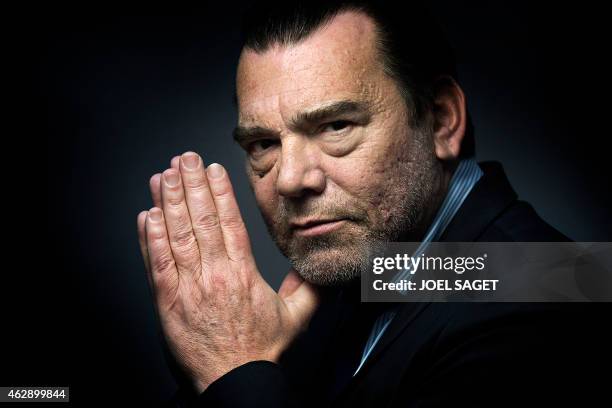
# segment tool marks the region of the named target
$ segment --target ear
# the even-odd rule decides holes
[[[433,108],[434,122],[434,140],[436,157],[441,160],[454,160],[460,155],[461,143],[464,137],[466,128],[466,107],[465,96],[461,88],[453,78],[449,76],[441,76],[436,81],[434,88],[434,104]]]

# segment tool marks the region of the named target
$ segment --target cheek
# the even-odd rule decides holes
[[[372,220],[377,223],[387,223],[394,209],[401,198],[398,193],[402,182],[397,164],[396,152],[391,151],[379,158],[377,162],[374,162],[370,171],[370,180],[367,187],[369,187],[367,200]]]
[[[376,192],[383,189],[381,188],[389,182],[388,178],[393,175],[400,153],[397,146],[382,142],[383,136],[373,132],[368,138],[369,140],[362,142],[355,150],[345,157],[334,159],[332,165],[335,181],[342,187],[348,190],[355,195],[363,199],[373,200],[376,199]]]
[[[404,197],[406,190],[406,174],[407,163],[410,159],[406,138],[400,134],[390,139],[391,143],[364,143],[350,155],[339,159],[335,159],[333,181],[355,198],[366,208],[370,222],[376,225],[386,224],[393,215]],[[382,140],[382,137],[371,137],[371,140]]]

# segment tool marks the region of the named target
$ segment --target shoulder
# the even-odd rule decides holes
[[[561,242],[572,241],[566,236],[541,218],[530,204],[524,201],[519,200],[515,200],[507,207],[483,230],[482,234],[478,237],[477,241],[492,242]]]
[[[545,242],[570,241],[570,239],[543,220],[530,204],[519,199],[503,169],[502,164],[495,162],[482,162],[478,164],[482,171],[482,176],[474,186],[440,238],[441,241],[469,242],[473,241],[506,242]]]

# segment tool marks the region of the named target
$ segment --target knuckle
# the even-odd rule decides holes
[[[241,265],[238,271],[236,278],[237,284],[248,292],[250,292],[252,288],[254,288],[257,282],[256,279],[256,274],[252,273],[252,271],[247,263],[241,261],[240,264]]]
[[[215,273],[212,273],[210,278],[211,288],[214,292],[224,292],[227,290],[229,282],[223,273],[213,272]]]
[[[163,273],[168,271],[172,269],[174,266],[174,261],[171,257],[167,256],[162,256],[155,258],[153,261],[153,270],[159,273]]]
[[[211,230],[217,228],[219,225],[219,218],[217,214],[212,212],[201,214],[196,217],[195,223],[198,228],[205,230]]]
[[[240,216],[234,215],[230,215],[232,216],[228,216],[224,217],[220,220],[221,224],[224,228],[235,230],[240,230],[244,228],[244,224],[242,219]]]
[[[214,179],[210,181],[211,190],[215,196],[223,196],[227,195],[232,192],[231,185],[228,177],[223,177],[219,179]]]
[[[158,226],[154,227],[147,227],[147,231],[148,239],[152,242],[163,242],[167,240],[165,227],[164,229]]]
[[[184,180],[184,185],[189,188],[192,189],[202,189],[206,188],[206,186],[205,177],[198,175],[191,174],[191,175],[185,177]]]
[[[177,294],[178,282],[178,274],[171,273],[159,275],[155,281],[155,286],[154,290],[156,294],[161,301],[162,304],[167,305],[172,305],[176,299]]]
[[[167,211],[168,215],[167,219],[168,225],[171,229],[174,225],[174,228],[178,231],[190,231],[191,221],[188,213],[182,209],[175,208],[176,211]]]
[[[166,199],[168,205],[175,208],[182,206],[182,205],[184,201],[182,195],[178,194],[169,194]]]
[[[173,243],[176,247],[180,248],[192,246],[195,242],[195,238],[191,230],[185,229],[181,229],[173,233],[171,238]]]
[[[226,183],[220,182],[216,183],[213,189],[213,193],[216,197],[221,198],[223,198],[230,195],[231,191],[231,190],[227,184],[228,183]]]

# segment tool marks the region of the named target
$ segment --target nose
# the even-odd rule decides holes
[[[277,189],[280,195],[287,197],[297,198],[309,193],[321,194],[325,188],[326,177],[320,166],[320,154],[319,149],[310,142],[301,136],[287,137],[281,147],[281,155],[280,166],[277,181]]]

